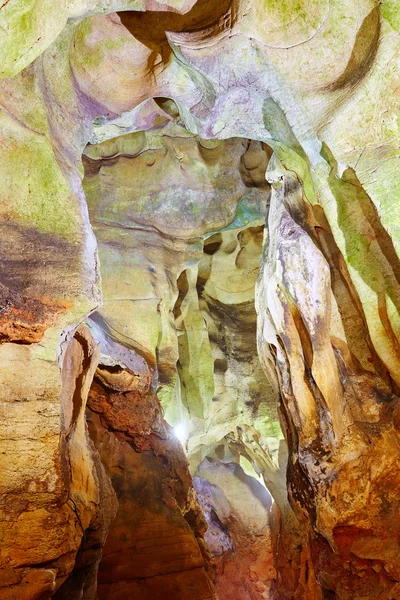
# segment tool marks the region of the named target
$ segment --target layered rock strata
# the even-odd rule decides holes
[[[327,220],[320,209],[309,206],[297,178],[287,172],[272,193],[268,221],[269,237],[264,250],[264,260],[258,283],[259,338],[260,352],[266,370],[275,383],[285,435],[289,445],[288,486],[290,501],[298,517],[309,530],[309,546],[317,578],[325,597],[349,598],[395,598],[399,591],[396,514],[398,509],[397,490],[399,481],[398,458],[398,387],[372,341],[368,324],[351,277],[351,273],[333,239]],[[345,173],[341,181],[344,191],[359,194],[359,201],[348,205],[349,218],[364,209],[371,234],[368,245],[381,261],[381,272],[395,294],[398,285],[395,278],[397,258],[389,266],[385,238],[376,221],[376,213],[351,173]],[[377,320],[387,325],[386,334],[392,335],[384,305]],[[383,302],[384,289],[376,290]]]

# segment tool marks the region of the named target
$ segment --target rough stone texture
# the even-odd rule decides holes
[[[211,462],[205,459],[198,468],[194,482],[202,507],[207,519],[208,527],[205,538],[216,568],[216,590],[219,600],[232,600],[237,597],[239,589],[242,597],[251,600],[262,600],[270,597],[271,582],[277,577],[273,564],[273,550],[269,519],[272,499],[266,489],[257,481],[247,475],[239,465],[232,463]]]
[[[264,175],[270,154],[269,149],[261,144],[239,139],[210,143],[168,124],[156,132],[130,134],[86,148],[84,157],[85,171],[84,185],[91,219],[99,244],[104,300],[104,306],[90,319],[95,321],[96,338],[102,343],[107,336],[143,357],[155,371],[166,418],[181,429],[193,473],[205,455],[217,453],[232,440],[241,436],[241,445],[236,454],[237,461],[256,435],[258,442],[257,467],[270,481],[277,466],[280,433],[274,399],[257,357],[254,295],[263,238],[263,215],[269,191]],[[252,571],[253,590],[244,585],[243,595],[259,588],[267,594],[271,581],[256,569]],[[233,572],[239,563],[254,560],[255,550],[244,544],[228,568]],[[235,537],[255,536],[245,520]],[[217,573],[217,588],[223,590],[227,583],[220,564]],[[246,565],[235,582],[243,584],[250,572]],[[280,475],[280,486],[284,487],[284,466]],[[245,427],[247,436],[240,435]],[[177,228],[178,218],[183,227]]]
[[[275,381],[280,398],[280,410],[289,446],[288,485],[291,502],[300,520],[309,527],[310,547],[317,578],[323,589],[341,599],[360,598],[393,598],[398,594],[397,573],[399,557],[396,550],[398,527],[395,516],[398,509],[398,406],[397,387],[373,345],[347,268],[334,242],[328,225],[320,211],[310,209],[308,221],[301,217],[300,208],[305,200],[298,182],[289,173],[272,194],[269,215],[269,238],[265,248],[265,258],[258,285],[258,307],[260,318],[259,341],[265,367]]]
[[[85,174],[84,184],[91,220],[99,244],[104,304],[94,317],[98,327],[97,340],[109,336],[142,356],[157,373],[160,399],[171,424],[186,423],[190,455],[205,452],[208,444],[214,445],[239,424],[256,425],[263,435],[273,438],[279,433],[274,399],[257,358],[254,289],[262,247],[262,226],[269,189],[263,174],[268,162],[268,152],[262,145],[238,139],[207,143],[182,129],[168,125],[157,132],[129,134],[111,141],[87,147],[84,154]]]
[[[62,368],[62,387],[50,388],[53,365],[48,366],[46,389],[42,391],[38,378],[31,372],[32,387],[29,396],[18,401],[18,424],[4,416],[8,435],[2,439],[2,445],[7,448],[13,460],[2,467],[3,518],[1,532],[1,578],[0,595],[4,600],[22,598],[26,600],[48,598],[59,588],[76,564],[86,568],[85,580],[81,584],[82,589],[91,588],[91,593],[84,598],[92,598],[96,585],[96,571],[108,526],[115,514],[115,497],[98,456],[88,438],[85,420],[85,409],[87,396],[98,359],[98,350],[88,329],[80,325],[65,353]],[[7,371],[10,381],[8,389],[17,394],[22,388],[18,374]],[[59,433],[59,413],[54,405],[57,393],[61,393],[62,434]],[[12,431],[23,429],[24,437],[20,438]],[[21,357],[16,351],[15,360],[17,367]],[[16,346],[16,349],[29,350],[29,346]],[[23,410],[27,402],[32,410]],[[40,421],[45,416],[46,428]],[[40,374],[45,376],[43,365]],[[68,598],[83,597],[79,594]]]
[[[164,3],[157,0],[10,0],[0,3],[0,370],[2,387],[0,471],[0,597],[43,600],[56,593],[94,599],[96,563],[115,507],[111,488],[85,430],[84,407],[97,360],[95,344],[81,322],[87,319],[107,367],[129,368],[136,384],[151,378],[172,425],[185,423],[185,446],[194,472],[204,457],[238,462],[246,458],[257,478],[261,473],[277,504],[275,527],[277,582],[270,589],[283,597],[388,600],[399,597],[398,506],[399,488],[399,246],[399,85],[400,13],[397,0],[303,0],[293,3],[264,0],[173,0]],[[259,357],[270,383],[266,383],[255,355],[253,294],[269,187],[262,176],[272,154],[266,178],[272,187],[257,296]],[[284,451],[271,389],[278,396],[280,419],[288,447],[288,490],[295,516],[288,510],[284,488]],[[126,419],[121,406],[119,418],[111,409],[107,418]]]
[[[102,378],[106,385],[95,380],[89,396],[89,429],[117,496],[119,504],[117,515],[109,530],[98,575],[98,600],[122,600],[128,597],[155,600],[165,598],[213,600],[214,596],[208,557],[203,538],[206,525],[192,485],[187,462],[179,442],[163,419],[160,404],[149,386],[139,385],[130,381],[123,387],[119,376],[117,392],[115,388],[115,373],[103,369]]]

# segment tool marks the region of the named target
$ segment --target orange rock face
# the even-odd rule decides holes
[[[287,482],[290,502],[304,532],[315,575],[323,597],[343,600],[397,598],[400,578],[400,556],[398,543],[400,527],[398,518],[400,482],[399,455],[400,441],[398,424],[399,402],[398,388],[375,351],[349,279],[349,274],[331,237],[329,228],[320,211],[316,211],[314,224],[310,215],[300,217],[295,208],[300,190],[288,173],[283,186],[272,193],[269,221],[270,238],[265,250],[262,276],[259,280],[262,295],[267,290],[270,310],[262,313],[263,328],[260,336],[266,369],[275,377],[280,400],[281,420],[289,447]]]
[[[96,452],[90,442],[85,425],[85,412],[87,393],[97,362],[97,349],[87,328],[81,325],[67,348],[62,366],[63,384],[61,391],[62,436],[51,433],[55,421],[51,406],[53,391],[50,387],[51,369],[49,373],[47,394],[40,400],[28,395],[36,393],[35,380],[31,378],[31,389],[22,406],[26,405],[25,440],[20,442],[19,453],[14,452],[14,483],[3,495],[0,559],[0,598],[6,600],[45,600],[49,598],[81,598],[84,589],[95,591],[97,567],[108,526],[115,514],[115,496]],[[29,409],[47,416],[47,427],[41,430],[29,414]],[[37,468],[37,460],[47,458],[47,468],[44,472]],[[18,485],[18,467],[27,480],[25,484]],[[27,461],[30,467],[25,474],[19,466]],[[11,471],[3,469],[3,487]],[[68,594],[63,593],[64,586],[68,587]],[[56,412],[58,424],[60,412]],[[14,426],[11,420],[9,427]]]
[[[57,305],[49,299],[37,299],[24,296],[14,291],[10,290],[0,282],[0,342],[37,343],[42,339],[45,332],[50,326],[54,324],[61,314],[66,311],[68,307],[68,303]]]
[[[129,391],[117,392],[95,380],[89,396],[89,430],[117,496],[119,505],[116,517],[110,528],[99,569],[98,582],[98,600],[124,600],[129,597],[150,600],[178,598],[182,600],[214,600],[208,553],[203,540],[206,525],[192,485],[187,463],[180,444],[163,418],[159,402],[149,386],[145,390],[128,384]],[[108,377],[108,386],[113,386],[113,377]],[[103,381],[107,378],[106,370],[102,369]]]

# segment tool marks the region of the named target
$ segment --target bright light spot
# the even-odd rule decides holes
[[[174,431],[175,435],[182,444],[185,444],[187,437],[188,432],[187,431],[187,427],[185,423],[180,423],[174,427]]]

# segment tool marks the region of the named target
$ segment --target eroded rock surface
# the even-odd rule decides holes
[[[281,185],[272,193],[269,217],[269,238],[265,248],[265,258],[258,285],[258,308],[260,316],[259,343],[265,367],[275,382],[280,399],[280,409],[291,454],[288,466],[288,486],[290,499],[298,517],[309,529],[310,547],[317,578],[323,589],[339,598],[390,598],[398,595],[398,557],[394,551],[397,527],[394,516],[397,511],[398,461],[398,405],[397,386],[373,343],[349,272],[338,249],[334,245],[328,225],[321,211],[303,206],[303,215],[308,213],[307,221],[298,210],[306,200],[298,183],[291,174],[286,174]]]
[[[99,243],[105,304],[89,321],[105,352],[104,340],[111,337],[114,344],[121,344],[147,361],[158,380],[160,397],[168,418],[181,431],[193,472],[208,453],[214,454],[245,427],[263,440],[258,446],[260,457],[265,459],[268,475],[276,469],[280,432],[274,400],[257,357],[254,295],[263,238],[263,220],[270,188],[263,175],[271,153],[266,146],[240,139],[209,143],[182,130],[168,125],[156,133],[132,134],[85,148],[85,186],[92,223]],[[269,592],[272,574],[262,575],[261,568],[253,571],[253,590],[261,589],[264,598]],[[231,574],[240,563],[254,560],[255,550],[241,541],[242,549],[229,564]],[[223,567],[215,562],[217,591],[226,588],[227,578],[222,576]],[[255,535],[245,521],[235,538]],[[249,567],[238,571],[236,585],[249,578]],[[125,409],[123,405],[113,409],[114,417],[124,419]],[[178,212],[185,227],[176,230]],[[258,547],[272,541],[266,534]],[[246,583],[242,594],[252,593]],[[167,185],[172,176],[175,185]],[[269,564],[266,557],[260,565]]]
[[[269,553],[266,566],[252,545],[241,544],[255,529],[230,495],[241,485],[203,483],[219,512],[222,559],[216,559],[216,588],[230,594],[232,581],[247,580],[238,592],[245,600],[253,594],[279,599],[393,600],[400,597],[398,502],[399,493],[400,277],[399,92],[400,12],[397,0],[304,0],[294,3],[259,0],[74,0],[63,2],[10,0],[0,3],[0,379],[2,387],[0,437],[0,600],[94,599],[101,551],[99,594],[126,594],[126,566],[136,549],[126,540],[148,540],[149,556],[130,580],[135,595],[155,597],[173,569],[166,559],[161,569],[154,562],[154,520],[173,528],[181,544],[177,552],[179,592],[185,600],[199,588],[205,599],[212,597],[201,540],[205,529],[181,449],[163,420],[157,398],[187,453],[192,475],[205,460],[223,470],[234,462],[256,481],[262,479],[275,500],[262,533]],[[237,519],[223,524],[225,499]],[[88,434],[85,412],[90,387],[90,427],[94,445]],[[150,494],[155,501],[151,518],[143,507]],[[165,472],[171,470],[174,487],[164,490]],[[137,519],[150,517],[144,531]]]
[[[65,353],[62,369],[62,387],[48,388],[53,368],[50,362],[46,387],[43,393],[39,380],[21,404],[19,422],[15,423],[9,418],[6,422],[10,432],[18,427],[19,431],[24,427],[22,439],[8,437],[9,449],[15,459],[2,472],[4,520],[2,524],[1,552],[2,570],[0,593],[4,600],[42,598],[50,598],[75,568],[85,569],[81,579],[74,582],[75,589],[62,598],[91,598],[95,594],[97,569],[108,528],[115,515],[116,507],[115,496],[98,455],[89,439],[85,419],[85,410],[88,393],[98,359],[98,349],[88,329],[84,326],[79,326]],[[59,433],[59,410],[60,392],[61,404],[62,434]],[[22,385],[14,373],[14,386]],[[39,423],[44,415],[47,427]],[[27,402],[31,410],[23,410]],[[27,351],[30,347],[16,346]],[[32,382],[36,378],[32,372]]]
[[[253,600],[261,600],[270,596],[271,582],[277,578],[273,563],[273,550],[269,519],[272,502],[271,496],[259,482],[245,474],[242,468],[234,463],[209,462],[206,458],[198,468],[194,483],[207,519],[208,525],[205,540],[213,558],[216,569],[216,592],[220,600],[230,600],[236,597],[239,589],[243,597]]]
[[[89,395],[89,430],[117,496],[119,505],[117,515],[110,528],[104,548],[98,576],[98,596],[100,600],[116,600],[134,597],[152,600],[167,598],[214,600],[211,568],[203,537],[206,525],[192,485],[187,462],[180,444],[163,418],[160,404],[149,385],[138,385],[129,381],[123,387],[119,377],[117,387],[115,374],[102,369],[102,379],[106,384],[95,381]]]

